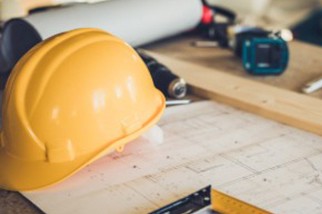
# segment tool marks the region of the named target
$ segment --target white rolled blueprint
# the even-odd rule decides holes
[[[35,13],[30,15],[24,19],[34,26],[41,35],[43,39],[50,37],[58,33],[78,28],[91,27],[99,28],[109,32],[119,37],[128,43],[133,46],[137,46],[161,39],[187,31],[197,26],[201,19],[202,13],[202,5],[201,0],[113,0],[92,4],[76,4]]]

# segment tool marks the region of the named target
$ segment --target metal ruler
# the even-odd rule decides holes
[[[269,214],[271,213],[262,209],[240,200],[228,195],[218,191],[212,188],[211,193],[211,205],[212,209],[220,213],[225,214]]]
[[[271,214],[269,212],[245,202],[211,188],[211,185],[204,188],[187,196],[172,203],[150,213],[151,214],[189,214],[193,213],[222,214]]]

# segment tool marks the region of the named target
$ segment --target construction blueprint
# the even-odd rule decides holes
[[[275,213],[291,214],[304,213],[322,213],[322,137],[294,128],[224,105],[211,101],[203,101],[187,105],[167,108],[164,115],[158,124],[164,132],[164,142],[160,144],[151,143],[141,138],[127,144],[124,151],[120,153],[114,152],[98,160],[70,178],[58,184],[44,190],[32,192],[23,192],[24,195],[46,213],[56,214],[75,213],[81,214],[90,213],[147,213],[174,201],[210,184],[218,190],[262,208]]]

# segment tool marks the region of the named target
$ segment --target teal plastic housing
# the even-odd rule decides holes
[[[289,52],[287,44],[283,39],[279,38],[252,38],[243,42],[242,53],[243,66],[248,73],[255,75],[278,75],[282,73],[286,70],[288,64],[289,58]],[[272,60],[275,61],[274,67],[268,63],[258,63],[257,58],[259,53],[257,53],[257,48],[261,45],[263,46],[276,47],[279,49],[278,54],[274,55]]]

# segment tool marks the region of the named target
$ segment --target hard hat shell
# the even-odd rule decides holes
[[[165,103],[164,96],[154,86],[150,74],[142,60],[132,48],[119,39],[103,31],[96,29],[78,29],[55,36],[37,45],[26,54],[18,63],[11,74],[5,89],[2,108],[3,122],[0,141],[0,188],[15,190],[32,190],[48,186],[66,178],[96,159],[124,145],[137,137],[158,121],[164,109]]]

